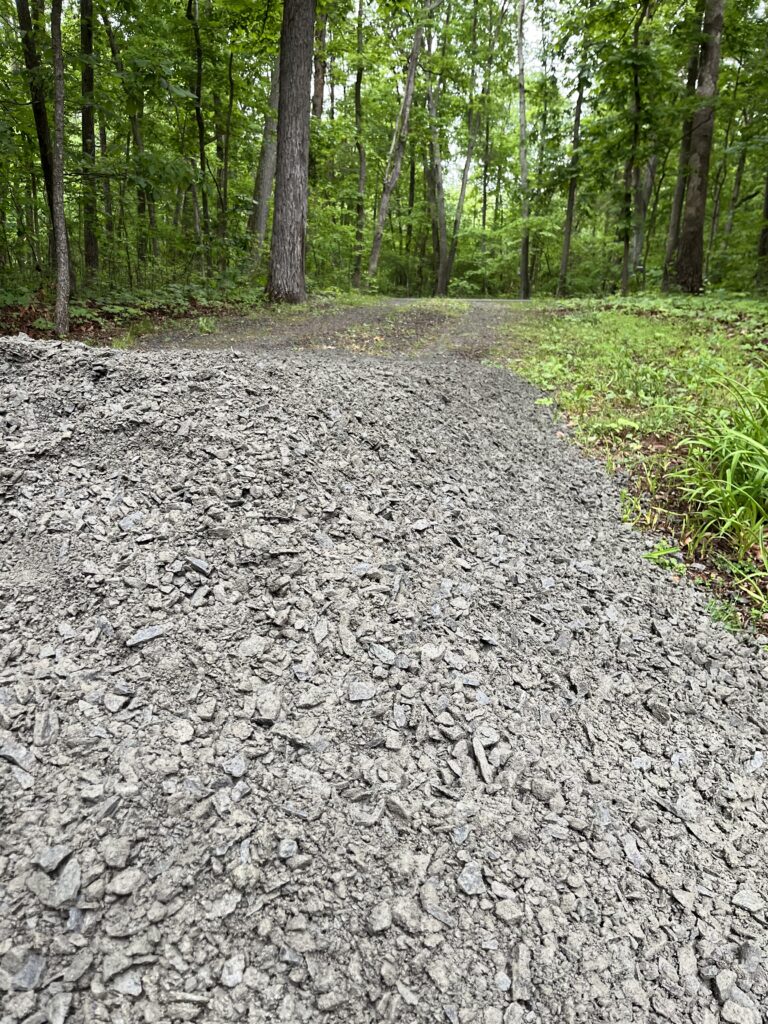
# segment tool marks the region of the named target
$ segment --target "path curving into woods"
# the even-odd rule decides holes
[[[319,349],[247,340],[238,349],[103,351],[72,344],[0,340],[0,392],[3,416],[0,599],[0,1021],[5,1022],[448,1022],[467,1024],[672,1021],[676,1024],[759,1024],[768,1001],[766,839],[767,659],[748,637],[731,635],[707,616],[705,595],[643,559],[647,541],[621,521],[617,488],[559,429],[531,386],[474,358],[512,311],[501,304],[475,304],[429,327],[414,358],[398,342],[361,356],[337,334]]]

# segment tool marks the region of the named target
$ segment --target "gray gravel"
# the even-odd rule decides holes
[[[768,1005],[766,758],[768,661],[751,640],[726,633],[706,615],[706,597],[642,558],[648,541],[621,523],[615,486],[561,434],[532,389],[513,377],[452,357],[411,362],[304,353],[121,353],[8,339],[0,342],[2,433],[0,743],[0,1024],[59,1022],[448,1022],[467,1024],[654,1021],[759,1024]]]

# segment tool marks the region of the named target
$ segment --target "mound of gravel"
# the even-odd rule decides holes
[[[379,361],[307,354],[119,353],[15,339],[0,341],[2,440],[0,723],[0,1022],[346,1022],[674,1022],[759,1024],[768,1002],[766,840],[767,659],[756,646],[711,622],[703,596],[641,558],[647,542],[621,523],[615,486],[559,432],[531,389],[513,377],[461,361]]]

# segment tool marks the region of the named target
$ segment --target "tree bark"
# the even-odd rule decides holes
[[[280,98],[278,111],[276,177],[273,230],[267,294],[272,302],[301,302],[306,296],[305,275],[306,231],[308,203],[308,185],[310,97],[315,19],[315,0],[285,0],[281,30],[279,84]]]
[[[54,131],[52,159],[53,214],[56,257],[56,294],[54,316],[54,327],[60,337],[69,333],[69,304],[70,282],[69,255],[64,199],[64,160],[65,110],[64,69],[61,30],[62,0],[52,0],[51,13],[51,37],[54,89]]]
[[[760,291],[768,290],[768,174],[766,174],[764,189],[762,216],[762,225],[758,242],[756,280],[756,285]]]
[[[358,176],[356,204],[355,251],[352,280],[353,287],[359,289],[362,281],[362,266],[365,223],[365,193],[367,172],[366,153],[363,136],[362,91],[364,68],[364,32],[363,28],[364,0],[359,0],[357,15],[357,66],[354,90],[355,124],[355,136],[358,159]]]
[[[529,260],[530,232],[529,224],[530,212],[528,173],[527,133],[526,114],[526,91],[524,53],[524,34],[525,0],[519,0],[517,14],[517,47],[518,81],[519,131],[520,180],[522,232],[520,250],[520,298],[526,300],[530,298]]]
[[[326,44],[328,18],[326,14],[318,22],[315,37],[314,66],[312,100],[312,116],[318,119],[322,119],[325,84],[327,68]]]
[[[734,178],[726,221],[724,228],[724,233],[726,240],[730,238],[733,228],[735,213],[739,203],[743,178],[746,165],[747,149],[746,143],[742,142]]]
[[[206,249],[206,264],[210,258],[211,225],[208,195],[205,122],[202,107],[203,69],[203,52],[199,24],[199,9],[198,0],[188,0],[186,16],[192,27],[195,52],[195,79],[192,91],[195,97],[195,115],[198,137],[200,191]]]
[[[473,6],[472,37],[472,63],[468,103],[467,126],[467,146],[451,234],[446,271],[446,291],[447,291],[453,272],[468,185],[476,141],[480,126],[480,111],[476,109],[476,98],[475,94],[477,75],[476,59],[477,45],[477,0]]]
[[[80,0],[81,66],[81,133],[83,168],[83,230],[84,258],[86,273],[97,273],[99,266],[99,251],[97,227],[97,212],[96,191],[94,171],[96,150],[95,131],[93,44],[93,0]]]
[[[673,198],[666,244],[662,280],[662,292],[668,291],[674,273],[679,243],[681,221],[688,177],[692,123],[692,117],[687,117],[684,122],[680,147],[677,178]],[[687,95],[694,95],[698,76],[700,55],[700,44],[698,40],[688,67],[686,90]]]
[[[435,295],[443,297],[447,295],[448,281],[448,264],[449,254],[445,198],[441,148],[437,115],[437,108],[433,89],[431,83],[427,90],[427,100],[430,123],[430,146],[431,182],[434,207],[434,221],[436,232],[436,274]]]
[[[717,89],[720,61],[720,51],[723,23],[724,0],[707,0],[705,11],[704,36],[697,88],[698,108],[693,114],[690,143],[689,173],[680,234],[679,255],[677,265],[677,283],[684,292],[697,295],[703,288],[704,236],[708,178],[715,119],[714,101]]]
[[[270,85],[269,110],[265,117],[260,154],[255,182],[252,212],[248,224],[248,230],[254,237],[254,246],[255,268],[258,269],[261,260],[268,222],[271,198],[274,182],[276,162],[276,145],[277,111],[279,100],[279,60],[275,60],[272,67]]]
[[[569,179],[565,220],[563,234],[563,242],[556,295],[560,297],[566,296],[569,263],[574,221],[580,156],[580,137],[581,120],[586,82],[585,74],[579,76],[572,137],[572,150],[569,167]]]
[[[16,0],[16,6],[31,103],[38,142],[41,169],[45,187],[47,204],[53,221],[52,151],[51,138],[46,101],[46,92],[41,60],[37,47],[35,35],[35,27],[30,11],[28,0]]]
[[[637,163],[641,132],[641,123],[642,99],[640,81],[639,57],[640,33],[642,25],[649,12],[650,0],[645,0],[634,23],[632,45],[632,81],[631,104],[632,131],[630,151],[624,169],[622,223],[623,250],[621,280],[621,294],[626,296],[629,292],[632,263],[633,202],[633,189],[638,183],[638,174]]]
[[[409,128],[410,113],[412,104],[419,57],[423,39],[423,26],[420,19],[415,31],[408,63],[404,93],[400,111],[397,119],[389,152],[368,267],[369,278],[374,278],[377,272],[384,232],[391,198],[398,181]],[[424,11],[431,10],[431,4]]]

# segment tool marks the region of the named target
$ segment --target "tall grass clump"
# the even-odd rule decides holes
[[[695,543],[705,546],[711,540],[723,541],[738,559],[756,558],[768,575],[768,553],[766,541],[768,518],[768,370],[762,369],[748,382],[724,380],[728,399],[724,408],[697,432],[683,442],[687,450],[684,466],[674,475],[689,509],[689,520]]]

